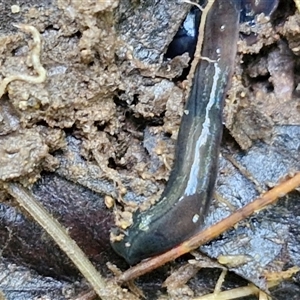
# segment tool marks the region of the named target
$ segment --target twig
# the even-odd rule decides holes
[[[97,271],[73,239],[68,235],[66,231],[57,220],[52,217],[34,198],[31,194],[18,183],[7,183],[6,187],[8,191],[18,202],[43,228],[54,240],[59,246],[73,262],[86,279],[91,285],[99,297],[104,300],[112,300],[112,286],[108,287],[108,284],[102,276]],[[122,295],[122,289],[116,285],[113,288],[114,292],[118,292],[118,294]],[[133,294],[131,299],[137,299]]]
[[[241,174],[251,182],[253,183],[256,189],[259,193],[263,193],[265,191],[259,183],[245,167],[235,159],[232,155],[228,154],[224,154],[223,156],[238,170]]]
[[[221,293],[221,289],[223,284],[225,280],[226,274],[227,276],[228,271],[227,269],[223,269],[218,279],[214,289],[214,293],[212,294],[217,295]]]
[[[213,239],[232,227],[240,221],[263,209],[267,206],[275,202],[278,198],[282,197],[299,186],[300,186],[300,173],[297,173],[295,176],[280,184],[264,194],[260,197],[234,212],[230,216],[203,230],[178,246],[165,253],[150,259],[143,261],[139,264],[129,269],[117,278],[117,281],[121,283],[132,280],[177,258],[195,249]]]
[[[216,0],[209,0],[204,8],[200,9],[202,12],[201,19],[199,27],[198,38],[195,52],[193,61],[192,61],[190,70],[188,76],[187,81],[188,83],[186,91],[186,95],[189,95],[191,87],[193,82],[193,78],[195,73],[195,70],[200,59],[209,60],[207,61],[214,62],[208,58],[204,57],[201,56],[202,49],[205,35],[204,34],[205,27],[206,21],[207,16],[211,8],[215,1]],[[185,1],[185,2],[194,4],[190,1]]]
[[[218,295],[214,294],[214,293],[195,298],[192,299],[195,300],[229,300],[241,298],[260,293],[260,290],[254,285],[253,284],[249,284],[248,286],[232,289],[225,291],[220,292]],[[272,282],[268,284],[268,288],[274,287],[274,286],[278,285],[278,282]]]

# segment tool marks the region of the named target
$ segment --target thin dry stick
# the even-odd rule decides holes
[[[111,294],[112,290],[108,288],[105,280],[97,271],[73,239],[68,235],[66,231],[57,220],[56,220],[35,200],[33,196],[18,183],[7,183],[6,186],[8,191],[18,202],[43,228],[54,240],[59,246],[73,262],[86,279],[91,285],[99,297],[104,300],[111,300]],[[114,291],[118,291],[119,294],[123,294],[120,286],[114,285]],[[131,299],[137,299],[133,294]]]
[[[19,24],[17,25],[13,25],[23,31],[32,35],[34,44],[32,49],[31,52],[31,58],[32,64],[34,68],[38,75],[39,76],[32,76],[24,74],[22,74],[12,75],[5,78],[0,82],[0,99],[5,92],[8,84],[13,81],[18,80],[25,81],[31,83],[42,83],[46,78],[46,71],[40,62],[41,41],[41,37],[39,32],[38,31],[34,26],[23,24]]]
[[[248,286],[232,289],[225,291],[223,291],[216,295],[214,293],[194,298],[192,299],[195,300],[229,300],[241,298],[256,294],[259,294],[260,290],[255,286],[253,284],[249,284]],[[268,288],[274,287],[274,286],[278,285],[278,282],[273,282],[268,284]]]
[[[221,291],[222,286],[225,280],[225,278],[227,274],[228,270],[226,269],[224,269],[220,275],[215,286],[213,294],[218,295]]]
[[[264,194],[264,195],[251,202],[242,208],[239,209],[228,217],[213,225],[203,230],[183,243],[167,252],[146,261],[142,262],[136,266],[129,269],[117,278],[118,282],[122,283],[136,278],[163,265],[168,262],[173,260],[195,249],[213,239],[232,227],[240,221],[261,210],[267,206],[275,202],[278,198],[282,197],[299,186],[300,186],[300,172],[292,178],[280,184]]]
[[[188,84],[186,92],[186,95],[189,95],[195,72],[195,70],[200,59],[204,59],[208,60],[210,59],[201,56],[204,38],[204,33],[206,21],[207,16],[211,8],[215,1],[216,0],[208,0],[207,4],[206,4],[205,8],[202,9],[201,21],[200,21],[198,37],[196,48],[193,61],[192,61],[190,70],[188,76],[187,80]],[[190,1],[185,1],[188,3],[193,3]]]

